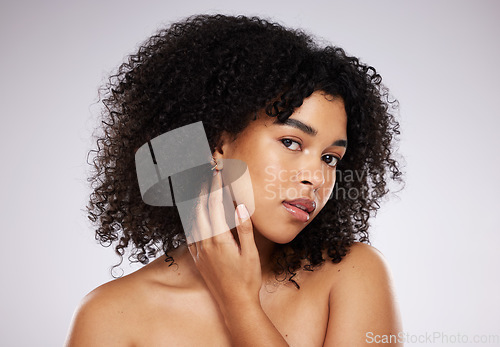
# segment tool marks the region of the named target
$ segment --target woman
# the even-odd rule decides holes
[[[387,192],[386,178],[401,182],[401,173],[394,158],[393,144],[399,125],[390,111],[397,105],[388,101],[388,93],[375,70],[336,47],[319,47],[308,35],[256,18],[215,15],[193,17],[175,24],[152,37],[112,76],[103,99],[105,111],[94,157],[93,192],[88,206],[90,218],[97,226],[96,238],[103,244],[117,243],[116,251],[122,258],[127,246],[132,246],[132,258],[147,265],[133,273],[105,284],[87,295],[76,313],[68,339],[69,346],[352,346],[385,340],[397,345],[394,338],[401,328],[388,269],[380,253],[368,244],[368,221]],[[139,148],[164,133],[199,121],[203,123],[213,159],[214,179],[200,191],[198,208],[192,212],[194,223],[193,234],[185,235],[177,208],[149,206],[143,202],[137,181],[135,155]],[[224,163],[229,160],[239,160],[247,165],[253,196],[244,194],[234,217],[236,228],[230,229],[222,195]],[[165,254],[147,264],[161,250]]]

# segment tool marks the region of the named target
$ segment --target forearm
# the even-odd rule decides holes
[[[267,346],[271,347],[278,346],[289,346],[278,330],[275,327],[263,310],[259,302],[254,303],[244,303],[234,304],[225,307],[222,311],[226,325],[231,335],[231,339],[234,346],[242,347],[249,346]]]

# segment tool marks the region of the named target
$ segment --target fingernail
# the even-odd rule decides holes
[[[248,211],[245,206],[244,204],[241,204],[237,206],[237,213],[240,219],[243,220],[248,219],[249,217]]]

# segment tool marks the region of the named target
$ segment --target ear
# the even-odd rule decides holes
[[[235,139],[236,138],[224,130],[220,135],[216,143],[215,149],[213,153],[213,157],[217,160],[218,159],[226,158],[230,158],[232,153],[232,145]]]

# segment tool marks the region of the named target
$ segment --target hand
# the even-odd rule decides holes
[[[188,244],[188,248],[200,273],[222,311],[226,305],[237,305],[248,302],[259,303],[259,292],[262,284],[261,267],[259,255],[254,239],[252,223],[248,215],[248,211],[244,205],[239,205],[234,216],[236,223],[240,246],[236,242],[226,222],[223,204],[222,177],[221,172],[217,172],[211,183],[210,195],[204,186],[199,198],[199,203],[195,211],[196,215],[192,231],[198,241]]]

